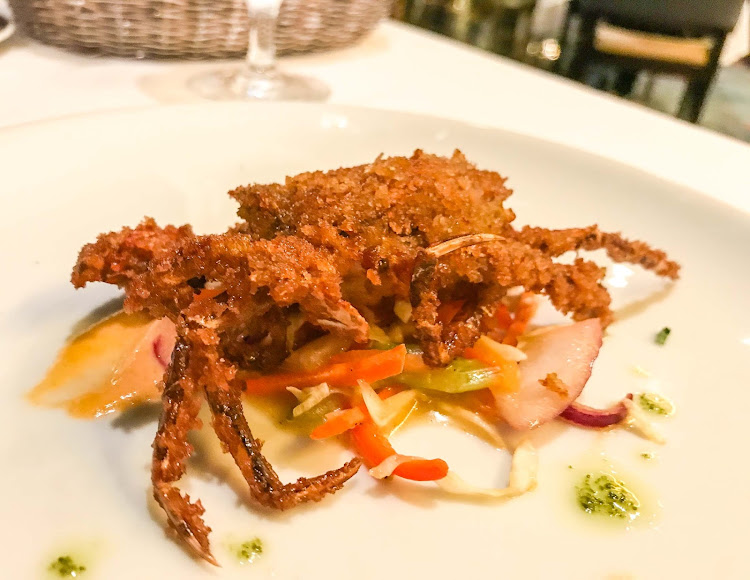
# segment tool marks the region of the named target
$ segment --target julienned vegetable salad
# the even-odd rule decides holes
[[[389,442],[389,435],[422,400],[438,398],[463,420],[492,428],[500,422],[521,433],[559,417],[593,428],[629,422],[641,408],[628,398],[603,412],[577,403],[601,346],[602,330],[615,320],[602,266],[581,256],[566,261],[562,255],[602,250],[615,262],[633,264],[674,281],[681,267],[663,251],[592,225],[559,229],[514,225],[515,212],[504,204],[511,194],[503,175],[472,165],[458,149],[447,158],[418,151],[408,157],[379,157],[366,164],[287,177],[283,183],[239,186],[229,194],[239,203],[239,222],[222,233],[196,234],[189,224],[161,226],[147,217],[139,225],[101,234],[81,249],[70,280],[77,289],[98,281],[123,289],[127,313],[143,313],[152,323],[147,334],[131,333],[134,350],[108,348],[112,358],[98,368],[117,368],[117,389],[102,389],[72,405],[79,414],[111,412],[160,395],[162,411],[152,446],[151,480],[154,496],[172,530],[192,553],[215,565],[201,503],[179,490],[192,449],[187,436],[203,422],[196,416],[204,402],[211,415],[210,426],[237,467],[254,502],[273,510],[286,510],[336,493],[367,463],[372,474],[436,482],[448,491],[506,497],[533,487],[535,454],[529,442],[517,445],[508,489],[479,491],[462,482],[440,458],[403,457]],[[290,390],[298,398],[294,413],[299,420],[310,419],[315,438],[345,437],[359,454],[334,470],[289,482],[282,481],[262,451],[243,410],[243,390],[261,397]],[[544,296],[555,310],[577,323],[527,332],[539,296]],[[83,373],[56,365],[41,391],[83,380]],[[136,377],[149,376],[150,391],[135,398]],[[408,352],[407,343],[418,343],[423,352]]]
[[[351,350],[329,354],[336,346],[327,335],[310,343],[290,356],[281,372],[245,379],[246,394],[262,396],[287,391],[295,396],[297,403],[292,410],[292,423],[304,426],[313,440],[320,440],[340,436],[347,437],[353,449],[369,469],[372,476],[381,479],[391,476],[422,482],[435,481],[448,492],[499,497],[523,493],[533,488],[536,481],[536,453],[529,442],[524,442],[516,451],[511,484],[502,490],[476,488],[462,481],[443,459],[408,456],[398,453],[389,440],[392,433],[404,424],[420,402],[429,403],[446,415],[482,433],[485,439],[502,448],[506,444],[492,423],[499,419],[493,404],[492,393],[516,393],[520,387],[519,362],[527,359],[523,351],[509,344],[503,344],[484,336],[471,349],[445,367],[430,367],[425,364],[418,346],[373,341],[368,349]],[[324,364],[314,364],[327,358]]]
[[[485,439],[499,447],[507,446],[496,426],[503,421],[517,430],[525,430],[560,416],[585,427],[600,428],[631,422],[631,395],[609,409],[601,410],[578,404],[576,400],[587,380],[601,344],[601,328],[597,320],[543,328],[524,334],[535,309],[532,297],[524,294],[513,316],[503,309],[498,316],[505,329],[502,342],[484,335],[471,347],[445,367],[430,367],[424,362],[421,350],[414,344],[394,344],[383,331],[376,330],[369,348],[350,350],[327,335],[312,341],[290,355],[280,372],[245,379],[245,393],[260,396],[288,391],[297,399],[292,413],[292,423],[303,427],[313,441],[343,436],[377,479],[393,476],[415,481],[435,481],[448,492],[506,497],[533,489],[536,479],[536,452],[529,441],[524,441],[515,451],[510,485],[502,490],[479,489],[464,483],[442,458],[403,456],[390,442],[391,434],[406,423],[417,405],[424,404],[483,434]]]

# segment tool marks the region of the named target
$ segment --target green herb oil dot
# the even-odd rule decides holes
[[[623,482],[606,473],[594,474],[590,473],[585,475],[582,481],[576,488],[578,504],[583,511],[589,514],[611,518],[626,520],[634,520],[639,514],[640,503],[636,496],[626,486]]]
[[[243,563],[251,563],[263,553],[263,546],[262,542],[258,537],[239,545],[236,550],[236,555],[239,561]]]
[[[662,346],[665,344],[672,330],[668,327],[664,327],[663,329],[656,334],[655,339],[656,344]]]
[[[674,412],[674,405],[666,398],[654,393],[642,393],[638,395],[638,403],[644,410],[651,413],[665,416],[670,415]]]
[[[68,555],[57,557],[49,566],[49,570],[62,578],[78,578],[86,571],[86,567],[77,563],[72,557]]]

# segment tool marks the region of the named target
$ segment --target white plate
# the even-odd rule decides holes
[[[4,470],[1,478],[3,577],[39,578],[51,557],[65,550],[82,551],[89,566],[85,578],[227,577],[328,578],[668,578],[749,578],[746,544],[750,536],[750,469],[745,458],[747,412],[750,407],[750,273],[747,269],[750,219],[700,195],[608,161],[529,138],[426,117],[327,106],[223,104],[114,113],[19,127],[0,133],[3,206],[0,233],[5,279],[1,308],[0,441]],[[381,153],[405,155],[417,147],[445,155],[458,146],[478,165],[507,174],[516,193],[509,201],[522,221],[548,226],[600,225],[667,249],[684,267],[682,280],[659,301],[612,326],[584,399],[597,405],[612,402],[626,392],[658,389],[676,401],[677,415],[659,425],[669,441],[662,449],[627,432],[594,433],[558,425],[536,434],[542,464],[538,490],[506,504],[467,503],[416,492],[404,485],[375,485],[363,470],[341,493],[320,504],[281,515],[259,513],[228,485],[195,470],[183,487],[202,498],[221,570],[193,561],[165,535],[149,502],[148,467],[154,420],[79,422],[59,412],[29,407],[22,395],[39,380],[76,321],[117,293],[105,286],[75,292],[67,281],[79,247],[100,232],[135,224],[146,214],[164,223],[194,222],[199,231],[221,231],[234,222],[234,205],[224,192],[239,184],[275,180],[300,171],[366,162]],[[627,532],[589,523],[573,506],[573,472],[590,465],[601,451],[659,512],[652,520]],[[428,441],[405,432],[403,450],[440,453],[476,482],[503,484],[508,458],[442,429]],[[273,439],[273,429],[258,423],[256,433],[268,438],[269,455],[286,479],[320,466],[305,459],[312,445]],[[612,291],[619,306],[663,288],[663,283],[650,275],[620,269]],[[235,564],[226,547],[230,541],[258,535],[267,551],[250,569]],[[667,345],[659,348],[652,335],[665,325],[673,327]],[[320,460],[331,468],[347,451],[336,448]],[[652,371],[652,380],[631,373],[634,364]],[[655,450],[658,458],[647,463],[639,454]]]

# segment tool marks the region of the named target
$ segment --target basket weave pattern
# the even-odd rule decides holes
[[[144,58],[165,57],[198,58],[221,58],[243,56],[247,50],[248,19],[245,0],[9,0],[17,23],[26,34],[45,43],[71,49],[92,51],[115,56]],[[284,0],[277,25],[277,50],[282,54],[330,49],[351,44],[370,31],[389,13],[391,0]]]

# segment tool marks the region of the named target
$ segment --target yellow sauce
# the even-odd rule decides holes
[[[29,401],[37,405],[64,409],[73,416],[81,418],[94,418],[138,404],[160,399],[159,387],[175,340],[173,323],[165,319],[153,320],[142,314],[130,314],[119,312],[94,325],[70,341],[63,349],[43,380],[27,396]]]

